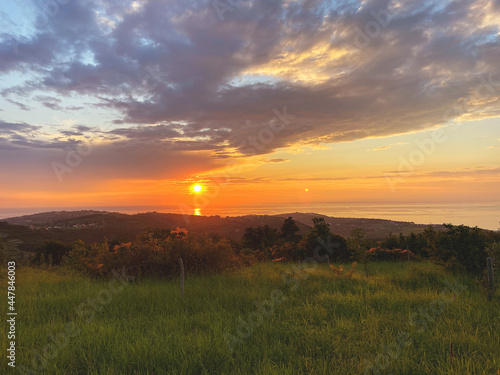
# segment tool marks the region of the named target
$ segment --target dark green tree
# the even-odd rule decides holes
[[[247,227],[249,228],[246,228],[242,239],[242,247],[245,248],[250,248],[248,249],[256,250],[260,248],[262,244],[262,240],[258,234],[258,233],[255,228],[251,227]]]
[[[355,260],[363,264],[365,275],[369,276],[367,265],[368,261],[368,250],[369,242],[365,239],[366,233],[365,229],[359,228],[353,228],[350,232],[349,236],[347,239],[347,248],[352,255]]]
[[[279,237],[276,229],[272,228],[267,225],[263,226],[260,226],[256,228],[250,227],[246,229],[242,239],[242,246],[245,248],[249,248],[253,250],[260,250],[264,252],[267,256],[271,256],[270,248],[275,244]]]
[[[392,234],[391,232],[382,242],[381,245],[381,247],[388,249],[392,249],[401,248],[400,239]]]
[[[284,222],[281,228],[280,233],[280,237],[284,239],[285,241],[290,242],[294,242],[298,241],[299,237],[296,233],[300,230],[299,229],[292,217],[288,217]]]
[[[2,238],[0,238],[0,266],[4,266],[2,265],[6,264],[6,259],[7,259],[6,255],[4,251],[4,244]]]
[[[426,232],[427,239],[430,250],[431,259],[438,263],[452,269],[465,271],[470,274],[477,276],[481,274],[486,266],[486,259],[488,255],[486,249],[488,245],[487,236],[484,230],[477,227],[473,228],[462,225],[456,226],[449,224],[444,224],[445,231],[435,232]]]
[[[343,237],[330,232],[329,225],[323,218],[313,218],[313,223],[314,225],[310,232],[300,241],[299,246],[298,257],[303,258],[312,257],[318,261],[325,261],[328,255],[333,261],[343,261],[349,259],[349,251],[347,250],[346,241]]]
[[[52,264],[57,265],[61,264],[62,258],[72,250],[71,245],[69,245],[59,241],[51,241],[46,242],[41,246],[36,249],[35,262],[39,263],[44,260],[52,258]]]

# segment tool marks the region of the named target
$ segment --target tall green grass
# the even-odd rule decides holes
[[[142,280],[124,285],[116,281],[111,292],[109,280],[90,280],[64,269],[50,271],[26,268],[18,270],[16,296],[17,320],[17,367],[15,371],[8,367],[5,354],[0,358],[2,373],[18,373],[20,364],[31,369],[34,354],[50,356],[39,374],[357,374],[365,372],[367,361],[375,363],[378,358],[385,358],[387,367],[379,373],[396,374],[497,374],[500,369],[499,292],[490,303],[475,282],[465,277],[458,279],[467,289],[458,293],[455,299],[450,291],[446,296],[450,301],[423,332],[411,323],[410,316],[438,299],[446,280],[454,280],[451,275],[431,263],[374,263],[370,265],[371,277],[365,278],[360,271],[351,278],[337,276],[325,265],[300,271],[294,264],[260,264],[228,274],[198,277],[186,275],[185,300],[181,300],[178,280]],[[392,357],[382,356],[383,347],[395,342],[400,332],[407,332],[412,343]],[[256,304],[272,301],[272,296],[281,298],[275,303],[273,313],[259,321]],[[69,328],[72,336],[67,344],[54,352],[49,335],[58,336]],[[242,340],[237,337],[251,313],[257,324]],[[6,326],[0,332],[2,353],[6,353]],[[2,284],[2,314],[6,317],[5,278]],[[89,300],[101,299],[92,309]],[[453,343],[453,357],[450,362],[450,343]]]

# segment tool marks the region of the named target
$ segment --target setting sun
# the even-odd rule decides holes
[[[199,184],[197,184],[193,186],[194,193],[195,192],[201,192],[202,190],[202,186]]]

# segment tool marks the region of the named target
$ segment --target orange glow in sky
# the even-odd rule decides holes
[[[3,63],[0,76],[0,209],[82,207],[158,206],[187,207],[189,212],[207,213],[211,208],[275,203],[372,202],[498,202],[500,187],[500,78],[497,60],[500,45],[498,1],[456,2],[458,12],[450,18],[447,7],[428,7],[427,2],[395,1],[388,10],[397,22],[384,21],[365,1],[344,2],[320,1],[312,14],[308,1],[250,2],[232,14],[233,22],[213,22],[216,13],[201,3],[195,12],[192,2],[177,1],[174,13],[169,2],[150,0],[131,10],[129,5],[105,6],[106,1],[91,1],[86,13],[73,14],[72,7],[61,7],[50,28],[32,22],[20,2],[6,1],[2,5],[3,32],[10,37],[0,39]],[[234,22],[239,17],[261,14],[269,7],[269,20],[254,32],[248,32],[247,23]],[[47,59],[47,40],[58,40],[74,16],[80,32],[64,35],[64,43],[55,43]],[[447,38],[464,42],[451,48],[436,49],[443,41],[443,29]],[[429,18],[423,29],[415,12]],[[131,66],[135,69],[109,69],[111,61],[119,67]],[[376,38],[367,30],[376,24]],[[131,33],[147,38],[130,38]],[[425,37],[415,37],[415,29]]]

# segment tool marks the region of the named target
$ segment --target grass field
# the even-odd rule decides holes
[[[5,353],[1,358],[1,373],[80,374],[349,374],[371,373],[366,368],[373,366],[374,373],[405,374],[500,374],[500,299],[498,291],[492,302],[488,302],[481,290],[472,280],[464,277],[457,280],[437,266],[425,263],[371,263],[369,279],[359,271],[352,278],[337,276],[325,265],[299,270],[296,265],[271,263],[261,264],[226,275],[196,276],[187,275],[184,301],[180,297],[178,280],[144,280],[128,282],[117,279],[105,281],[90,280],[65,270],[18,269],[16,279],[17,338],[16,369],[8,368]],[[6,316],[6,282],[2,280],[2,315]],[[0,332],[2,352],[6,353],[6,324]]]

